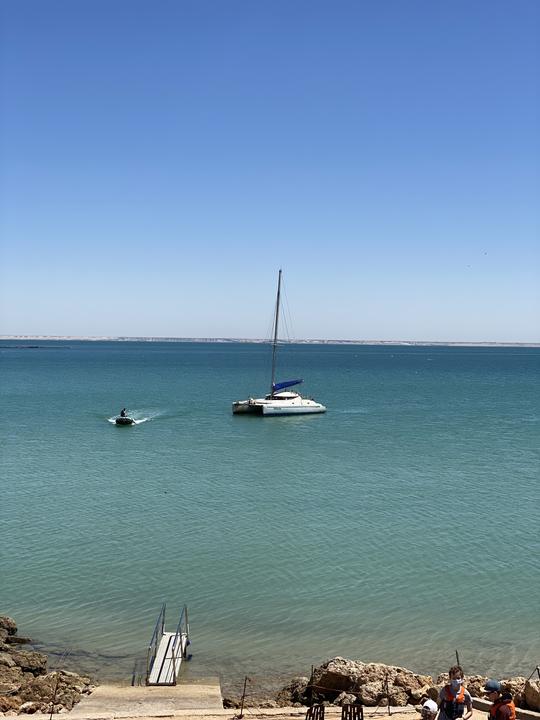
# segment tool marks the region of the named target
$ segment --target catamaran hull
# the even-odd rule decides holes
[[[314,401],[304,400],[300,403],[295,403],[285,404],[274,402],[251,400],[246,400],[233,403],[232,410],[233,414],[249,414],[261,416],[273,416],[294,415],[324,413],[326,411],[326,407]]]
[[[317,406],[293,406],[285,408],[268,407],[268,406],[263,407],[263,416],[292,415],[309,414],[322,413],[326,412],[326,407],[319,405]]]
[[[233,414],[244,414],[263,415],[263,410],[262,405],[258,404],[255,402],[249,400],[243,401],[234,402],[232,406],[232,410]]]

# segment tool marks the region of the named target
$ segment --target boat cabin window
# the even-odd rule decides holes
[[[265,398],[266,400],[279,399],[283,400],[288,399],[292,399],[298,397],[298,393],[287,391],[279,392],[273,394],[268,394]]]

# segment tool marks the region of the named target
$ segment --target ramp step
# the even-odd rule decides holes
[[[186,651],[187,645],[187,633],[178,634],[170,632],[164,632],[162,636],[148,680],[148,685],[174,685],[180,669],[181,663]]]

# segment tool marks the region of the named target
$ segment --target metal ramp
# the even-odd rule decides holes
[[[146,685],[159,686],[171,686],[176,685],[182,661],[189,658],[187,650],[190,644],[187,606],[183,607],[175,632],[165,632],[165,617],[166,605],[163,604],[157,620],[147,654],[146,675]]]

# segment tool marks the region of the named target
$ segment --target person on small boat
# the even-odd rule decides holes
[[[120,413],[120,417],[124,417],[128,416],[126,414],[126,408],[123,408]]]

